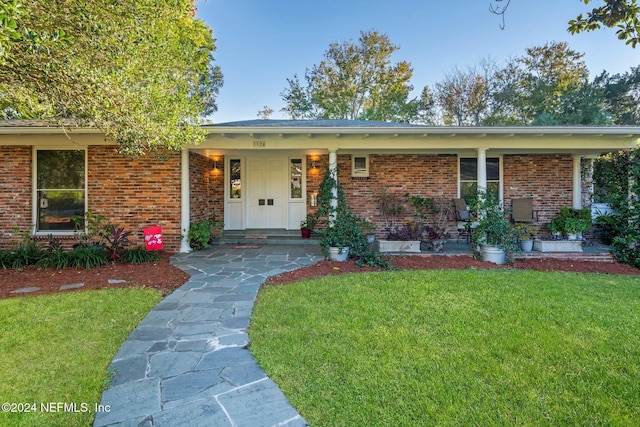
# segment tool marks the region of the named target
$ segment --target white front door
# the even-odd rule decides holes
[[[246,201],[247,215],[246,228],[286,228],[287,222],[287,189],[288,177],[286,157],[247,157],[247,197]]]

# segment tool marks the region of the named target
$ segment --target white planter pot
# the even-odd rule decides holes
[[[526,240],[521,240],[520,243],[521,248],[523,252],[531,252],[533,249],[534,242],[532,239],[528,239]]]
[[[367,242],[370,243],[370,244],[375,242],[375,235],[373,234],[369,234],[365,237],[367,238]]]
[[[485,261],[497,264],[504,264],[506,255],[504,250],[496,247],[490,246],[484,246],[481,251],[482,260]]]
[[[383,240],[379,240],[379,252],[411,252],[420,253],[420,241],[403,241]]]
[[[349,256],[349,247],[345,247],[341,248],[337,247],[329,247],[329,260],[334,261],[342,262],[347,261],[347,260]]]
[[[573,240],[578,240],[578,234],[576,233],[567,233],[567,236],[568,240],[575,241]]]

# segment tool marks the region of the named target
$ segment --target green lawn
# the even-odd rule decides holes
[[[503,426],[581,425],[640,426],[640,278],[589,274],[470,270],[466,271],[420,271],[365,273],[308,280],[291,285],[263,287],[253,313],[250,331],[251,349],[267,372],[312,426],[411,426],[456,425]]]
[[[73,292],[52,295],[24,297],[0,300],[0,403],[14,403],[8,408],[23,412],[6,412],[6,406],[0,413],[0,426],[90,426],[94,417],[94,405],[99,403],[101,393],[108,381],[107,366],[130,332],[146,314],[161,298],[160,292],[150,289],[121,289]],[[47,405],[49,410],[58,410],[62,412],[43,412]],[[66,408],[57,403],[68,404]]]

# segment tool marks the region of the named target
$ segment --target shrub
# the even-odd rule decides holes
[[[108,261],[103,246],[99,245],[92,246],[78,246],[68,253],[70,260],[69,265],[70,267],[83,268],[88,269],[102,266],[108,264]]]
[[[141,263],[157,261],[160,259],[160,254],[156,251],[147,251],[144,246],[139,246],[134,248],[124,250],[120,259],[123,262],[134,264],[141,264]]]
[[[217,221],[213,216],[209,219],[190,223],[190,227],[187,236],[190,247],[194,250],[201,250],[210,247],[212,239],[219,235],[224,225],[223,221]]]

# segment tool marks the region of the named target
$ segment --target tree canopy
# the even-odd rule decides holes
[[[627,118],[627,125],[637,117],[637,109],[633,103],[637,98],[637,75],[609,76],[604,74],[594,82],[589,82],[589,72],[583,60],[583,54],[573,50],[565,42],[551,42],[544,45],[527,48],[525,54],[508,60],[503,67],[490,60],[485,60],[478,66],[462,72],[457,69],[435,84],[433,113],[435,122],[460,125],[603,125],[619,123],[618,116]],[[611,86],[615,81],[617,88]],[[618,117],[614,111],[617,107]]]
[[[572,34],[591,31],[602,28],[602,26],[610,28],[617,28],[616,32],[618,39],[622,40],[634,47],[640,42],[640,8],[637,4],[637,0],[600,0],[605,4],[594,8],[584,16],[580,13],[576,18],[569,21],[567,30]],[[504,28],[504,17],[512,0],[493,0],[490,4],[489,8],[491,12],[501,16],[503,20],[501,27]],[[584,4],[589,4],[592,0],[582,0]]]
[[[150,0],[121,0],[117,2],[105,2],[101,0],[35,0],[28,2],[9,0],[0,5],[0,114],[8,118],[74,119],[81,124],[90,124],[104,131],[107,138],[116,142],[124,153],[136,155],[161,149],[178,149],[187,143],[200,141],[205,135],[198,125],[202,117],[216,110],[215,100],[222,81],[220,69],[212,64],[215,45],[211,30],[200,20],[194,18],[195,12],[192,0],[173,0],[162,2]]]
[[[407,122],[412,120],[418,115],[419,101],[415,99],[409,99],[409,93],[413,88],[409,82],[413,73],[410,63],[403,61],[391,65],[391,55],[400,48],[390,42],[389,36],[373,31],[361,33],[357,44],[346,41],[342,43],[335,42],[330,45],[321,62],[305,72],[304,83],[296,76],[287,80],[289,86],[280,94],[287,105],[283,109],[292,119],[351,119]]]

